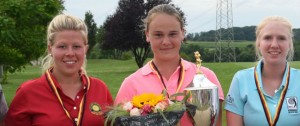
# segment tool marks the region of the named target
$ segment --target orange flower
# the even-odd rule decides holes
[[[147,104],[151,106],[152,107],[153,107],[158,103],[163,100],[165,100],[165,97],[161,94],[157,95],[152,93],[145,93],[147,94],[143,94],[136,96],[133,97],[132,101],[131,101],[134,107],[142,108],[143,106]]]

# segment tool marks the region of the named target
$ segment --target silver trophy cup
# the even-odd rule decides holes
[[[215,126],[217,122],[219,111],[219,101],[218,90],[217,86],[207,79],[206,77],[200,70],[201,63],[200,58],[201,57],[196,57],[196,53],[195,52],[195,56],[197,60],[197,61],[200,61],[200,63],[198,62],[197,63],[198,69],[199,67],[198,72],[194,77],[193,81],[190,85],[190,86],[185,89],[185,93],[190,95],[189,99],[187,100],[188,104],[192,105],[194,109],[193,110],[190,114],[193,119],[196,126]]]

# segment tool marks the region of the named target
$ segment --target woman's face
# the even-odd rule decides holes
[[[153,52],[154,56],[154,59],[159,60],[169,60],[178,58],[179,60],[179,52],[181,45],[182,40],[183,42],[184,36],[184,32],[182,28],[180,23],[175,16],[170,15],[166,14],[154,14],[151,21],[148,26],[148,30],[146,32],[146,36],[147,42],[150,42],[151,48]]]
[[[285,64],[289,49],[290,49],[291,40],[290,33],[288,27],[279,22],[273,21],[271,22],[270,22],[263,28],[262,29],[259,36],[258,41],[259,42],[258,47],[261,54],[264,59],[264,62],[272,64],[281,64],[281,63]]]
[[[67,30],[55,33],[54,43],[52,46],[48,46],[49,53],[52,54],[54,62],[54,71],[67,75],[78,74],[78,72],[81,68],[85,59],[85,55],[88,47],[85,43],[82,33],[80,31],[68,30]]]

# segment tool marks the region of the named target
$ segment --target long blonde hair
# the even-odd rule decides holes
[[[76,17],[68,15],[62,14],[60,14],[53,18],[48,27],[47,34],[47,46],[51,46],[56,42],[54,41],[56,33],[59,32],[66,30],[72,30],[79,31],[81,32],[85,42],[85,43],[83,44],[88,45],[88,40],[87,35],[88,37],[88,32],[86,24],[80,19]],[[47,55],[43,58],[42,63],[42,69],[43,73],[49,69],[51,67],[52,67],[54,62],[52,57],[50,53],[49,55],[47,48],[46,51]],[[85,69],[87,61],[85,57],[83,64],[81,68],[83,73],[87,74],[86,73],[86,69]]]

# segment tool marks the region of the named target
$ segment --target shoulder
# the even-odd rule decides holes
[[[238,90],[242,91],[242,94],[246,95],[250,90],[254,90],[257,89],[256,84],[255,86],[256,81],[255,83],[254,69],[256,68],[252,67],[250,68],[244,69],[237,71],[234,75],[231,83],[230,90]]]
[[[253,67],[249,68],[240,70],[235,73],[235,76],[238,77],[243,76],[241,77],[248,76],[253,76],[254,74],[254,69],[256,68]]]
[[[36,88],[40,88],[39,87],[47,85],[48,81],[45,76],[46,75],[42,75],[41,77],[35,79],[29,80],[26,81],[22,83],[18,89],[18,90],[21,89],[27,91],[36,90]]]
[[[91,85],[102,87],[107,87],[106,83],[102,80],[98,78],[94,77],[89,77],[91,76],[88,77],[90,80]]]
[[[291,78],[299,78],[300,76],[300,70],[295,68],[292,68],[291,66],[290,70],[290,74]]]
[[[145,65],[141,68],[140,68],[133,73],[126,77],[125,80],[140,79],[145,77],[153,72],[153,70],[151,68],[149,63],[148,63]]]
[[[204,66],[203,66],[199,69],[205,74],[214,74],[214,72],[210,69]]]
[[[190,67],[197,68],[196,64],[193,63],[189,61],[182,59],[181,61],[185,67],[189,68]]]
[[[89,76],[88,78],[89,78],[91,82],[93,82],[104,83],[104,81],[98,78]]]
[[[291,67],[290,70],[292,72],[298,74],[300,74],[300,69],[295,68]]]

